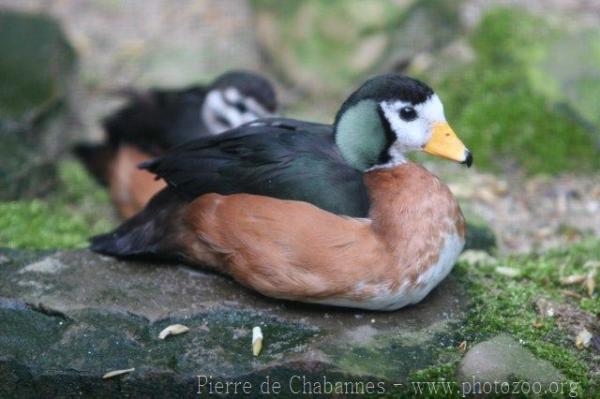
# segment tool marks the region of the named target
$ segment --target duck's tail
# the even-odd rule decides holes
[[[73,152],[78,159],[82,162],[88,171],[101,185],[106,186],[108,185],[108,175],[110,162],[114,157],[114,150],[108,145],[103,143],[99,144],[82,143],[77,145],[73,148]]]
[[[126,221],[113,232],[92,237],[90,247],[92,251],[111,256],[126,258],[143,258],[161,260],[178,260],[179,237],[183,226],[180,222],[182,210],[187,202],[180,195],[170,188],[166,188],[157,194],[153,198],[141,212]]]

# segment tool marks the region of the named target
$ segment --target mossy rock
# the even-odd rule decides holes
[[[443,0],[409,1],[377,0],[335,0],[323,2],[284,2],[269,0],[255,0],[254,5],[257,12],[259,42],[266,49],[273,67],[282,79],[295,86],[314,95],[329,96],[345,95],[368,75],[377,72],[385,71],[403,66],[417,54],[435,50],[448,43],[459,30],[458,10],[461,1]]]
[[[518,8],[491,10],[469,36],[469,42],[475,53],[475,61],[452,68],[434,85],[444,100],[448,118],[474,153],[477,167],[490,170],[501,170],[517,164],[531,173],[556,173],[562,171],[590,172],[600,168],[600,144],[598,102],[600,95],[600,54],[598,43],[599,31],[575,34],[541,18],[530,15]],[[425,70],[424,77],[430,74]]]
[[[519,380],[562,381],[579,397],[592,397],[600,383],[591,371],[598,365],[594,347],[577,350],[574,339],[583,320],[593,332],[598,331],[599,297],[586,297],[584,286],[571,287],[580,297],[565,296],[560,277],[587,272],[586,262],[600,257],[600,241],[593,240],[542,255],[510,257],[476,265],[460,262],[450,276],[420,304],[394,312],[371,312],[298,304],[264,298],[219,275],[181,266],[119,261],[84,251],[43,252],[0,250],[0,345],[5,349],[0,356],[0,397],[103,397],[119,395],[133,397],[197,397],[199,387],[197,375],[213,375],[213,382],[250,381],[254,397],[267,376],[283,384],[282,397],[292,397],[288,383],[296,390],[302,388],[302,380],[291,380],[293,375],[305,376],[312,389],[325,377],[330,381],[381,382],[388,397],[411,397],[412,381],[444,381],[461,385],[456,374],[481,344],[502,333],[511,335],[528,364],[524,369],[522,359],[506,356],[502,344],[491,364],[494,369],[515,374]],[[260,324],[264,335],[262,355],[254,358],[250,349],[251,328]],[[190,326],[190,332],[159,341],[158,332],[172,322]],[[554,317],[541,318],[535,305],[541,296],[560,305]],[[102,381],[104,371],[134,367],[133,373]],[[497,264],[520,270],[518,277],[496,273]],[[393,384],[402,382],[406,392]],[[466,343],[469,354],[460,353]],[[471,381],[473,373],[461,373]]]
[[[582,30],[560,34],[554,33],[554,37],[547,50],[546,55],[539,65],[539,75],[534,75],[534,88],[558,102],[562,102],[575,111],[578,117],[593,125],[597,134],[600,126],[600,28],[589,28]],[[600,141],[600,134],[595,137]]]
[[[502,334],[480,343],[471,348],[462,359],[457,371],[457,379],[465,384],[472,384],[471,388],[467,393],[478,394],[485,393],[480,385],[498,383],[506,385],[514,381],[525,381],[531,384],[539,384],[540,387],[550,391],[550,385],[565,382],[566,378],[554,367],[549,362],[540,360],[534,356],[518,342],[506,334]]]
[[[66,127],[69,111],[68,97],[75,70],[76,56],[57,22],[46,16],[23,14],[0,10],[0,80],[2,87],[0,91],[0,181],[0,199],[3,200],[42,194],[51,189],[55,182],[56,175],[54,165],[59,156],[66,149]]]
[[[260,385],[267,377],[282,384],[281,397],[298,397],[291,391],[302,390],[304,375],[314,393],[321,381],[352,381],[363,384],[371,380],[383,385],[386,392],[394,393],[394,383],[406,381],[411,371],[437,363],[439,347],[456,347],[455,327],[465,320],[468,300],[461,285],[450,276],[420,304],[395,312],[375,312],[293,303],[263,297],[222,276],[181,266],[119,261],[85,251],[39,252],[0,249],[0,319],[4,327],[0,331],[0,397],[69,397],[83,394],[87,397],[127,396],[130,391],[136,397],[193,397],[208,393],[208,385],[199,386],[198,375],[210,376],[215,381],[249,381],[252,385],[251,397],[260,396]],[[190,327],[187,333],[162,340],[157,335],[167,326],[176,323]],[[260,325],[264,336],[263,347],[259,356],[252,356],[252,328]],[[109,370],[135,368],[133,373],[104,381],[101,376]]]

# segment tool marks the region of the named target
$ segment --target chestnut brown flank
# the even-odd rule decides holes
[[[239,282],[268,296],[308,301],[329,298],[340,298],[360,301],[376,294],[375,290],[383,284],[391,290],[397,289],[407,280],[409,285],[417,285],[417,278],[437,261],[446,236],[455,232],[464,238],[465,230],[464,218],[457,203],[448,188],[436,177],[422,167],[413,163],[408,163],[389,169],[378,169],[366,173],[364,178],[371,198],[370,219],[357,219],[335,215],[307,203],[246,194],[229,195],[209,194],[201,196],[180,211],[179,249],[191,263],[211,267],[218,271],[229,274]]]
[[[114,161],[109,165],[109,174],[108,178],[111,197],[119,212],[124,218],[128,218],[141,211],[152,197],[166,186],[163,180],[155,180],[155,176],[147,171],[138,169],[138,164],[149,159],[151,157],[132,146],[120,146],[114,157]]]

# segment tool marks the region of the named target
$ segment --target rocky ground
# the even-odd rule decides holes
[[[27,374],[1,386],[3,397],[14,393],[26,382],[34,391],[43,385],[44,395],[52,391],[61,396],[72,393],[63,381],[69,381],[85,394],[102,395],[135,388],[135,396],[144,396],[152,391],[179,393],[192,398],[197,392],[197,375],[210,375],[214,380],[257,381],[269,375],[275,380],[285,381],[284,393],[290,394],[287,380],[294,375],[306,375],[317,381],[320,371],[331,377],[360,381],[378,379],[386,384],[386,390],[392,390],[394,382],[405,383],[413,369],[427,367],[434,363],[437,354],[425,348],[458,345],[450,327],[465,320],[464,292],[452,278],[424,304],[401,313],[370,313],[314,307],[272,300],[259,296],[220,276],[180,267],[153,266],[137,263],[122,263],[84,251],[34,255],[15,251],[3,253],[0,290],[1,301],[0,312],[10,327],[1,337],[5,344],[0,362],[0,375]],[[159,331],[177,322],[191,328],[187,334],[159,340]],[[251,329],[260,326],[264,335],[264,348],[258,357],[252,356]],[[104,382],[101,376],[112,370],[135,368],[131,375]]]
[[[541,251],[558,247],[565,247],[588,236],[600,236],[600,178],[593,176],[564,175],[556,177],[538,177],[528,178],[518,174],[507,177],[470,171],[453,174],[455,181],[450,184],[451,189],[464,204],[465,211],[484,219],[496,234],[500,253],[523,253]],[[446,174],[440,170],[441,175]]]
[[[3,250],[0,255],[0,316],[5,327],[1,335],[0,373],[2,397],[48,397],[126,395],[130,397],[192,397],[209,393],[216,382],[248,383],[248,392],[254,395],[281,383],[281,397],[291,397],[298,393],[385,394],[393,397],[403,394],[414,394],[414,382],[430,381],[425,377],[443,363],[457,363],[457,374],[445,388],[450,397],[478,391],[475,382],[520,380],[539,384],[540,389],[551,390],[562,384],[563,392],[580,392],[583,388],[549,362],[536,357],[524,344],[504,335],[495,336],[473,331],[472,301],[462,278],[449,278],[422,303],[401,312],[379,313],[295,304],[264,298],[221,276],[183,267],[117,261],[85,251],[41,253]],[[257,357],[252,354],[252,328],[261,327],[264,337],[262,350]],[[182,334],[159,339],[160,331],[173,324],[185,325],[190,330]],[[324,378],[334,384],[333,392],[323,385]],[[106,373],[128,370],[113,377]],[[470,347],[475,336],[480,343]]]

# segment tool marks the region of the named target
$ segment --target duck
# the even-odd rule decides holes
[[[74,148],[75,154],[99,183],[108,187],[113,203],[123,218],[131,217],[142,209],[153,195],[165,187],[165,182],[154,179],[154,175],[138,168],[137,164],[161,155],[171,148],[197,138],[214,136],[230,129],[259,118],[272,116],[277,110],[277,98],[272,84],[264,77],[251,71],[237,70],[222,74],[209,85],[195,85],[180,89],[168,89],[152,88],[148,90],[124,89],[117,92],[127,98],[127,103],[102,121],[106,137],[104,142],[95,144],[81,143]]]
[[[171,188],[190,201],[201,195],[213,192],[222,194],[247,193],[308,202],[332,213],[355,217],[367,217],[371,205],[361,169],[364,165],[358,164],[349,140],[341,139],[334,133],[341,120],[335,119],[333,124],[323,124],[291,119],[272,118],[262,118],[216,137],[205,137],[190,141],[159,158],[142,163],[141,167],[159,178],[158,182],[166,181]],[[466,249],[487,250],[495,245],[495,236],[486,228],[476,224],[468,224]],[[406,80],[406,93],[413,93],[415,103],[431,93]],[[343,124],[358,117],[338,112],[337,116],[346,115]],[[357,98],[344,103],[343,110],[353,105]],[[380,78],[387,81],[396,79],[388,76]]]
[[[445,184],[428,170],[406,158],[409,152],[420,151],[470,166],[473,156],[447,123],[440,98],[424,83],[403,75],[389,74],[371,78],[350,95],[338,112],[332,127],[335,146],[327,145],[329,126],[294,120],[261,121],[242,126],[221,136],[186,144],[167,155],[144,165],[150,170],[157,170],[169,185],[149,202],[145,209],[112,232],[92,238],[90,248],[98,253],[121,258],[140,258],[178,261],[227,275],[243,285],[265,296],[286,300],[372,310],[390,311],[420,302],[449,274],[465,244],[466,223],[458,202]],[[353,174],[360,173],[367,193],[369,206],[367,217],[354,217],[333,212],[306,201],[267,195],[273,183],[281,185],[284,179],[270,168],[289,169],[292,186],[308,179],[303,186],[309,189],[312,183],[327,195],[335,192],[335,184],[351,184]],[[195,162],[188,152],[199,147],[213,150],[223,159],[219,166],[209,170],[199,168],[200,177],[209,182],[215,172],[227,176],[232,163],[243,176],[237,178],[261,182],[245,193],[246,186],[221,186],[221,193],[209,185],[194,198],[189,184],[198,191],[192,170]],[[274,136],[259,142],[272,144],[263,148],[255,142],[264,135]],[[181,159],[182,170],[176,168],[175,157],[187,155]],[[277,153],[273,155],[273,139],[277,139]],[[280,163],[269,166],[269,159]]]

